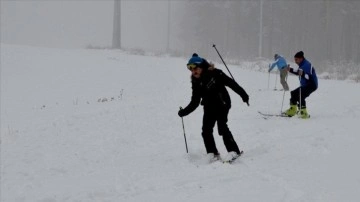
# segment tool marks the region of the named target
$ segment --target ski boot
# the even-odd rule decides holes
[[[231,163],[237,159],[241,154],[243,152],[237,153],[234,151],[230,151],[232,152],[229,152],[227,156],[224,158],[223,162],[226,163]]]
[[[284,115],[286,115],[290,117],[294,116],[297,112],[297,105],[293,105],[291,104],[289,109],[284,112]]]
[[[299,115],[298,113],[299,118],[306,119],[310,118],[310,115],[308,113],[306,108],[302,108],[301,110],[300,108]]]
[[[208,153],[207,156],[207,161],[210,163],[220,160],[220,154],[219,153],[213,154],[215,153]]]

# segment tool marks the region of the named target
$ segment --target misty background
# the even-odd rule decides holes
[[[122,0],[117,2],[113,0],[99,1],[82,0],[74,1],[7,1],[1,0],[1,43],[62,48],[114,48],[168,54],[179,56],[188,57],[194,52],[213,61],[218,60],[211,45],[215,43],[228,63],[238,64],[242,61],[251,61],[272,59],[275,53],[285,56],[288,61],[292,62],[294,54],[301,49],[319,72],[327,72],[344,76],[338,78],[345,78],[350,75],[354,75],[360,80],[359,66],[360,62],[360,2],[355,0],[241,0],[237,1],[203,0],[154,0],[150,1],[132,0]]]

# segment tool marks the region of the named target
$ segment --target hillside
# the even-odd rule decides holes
[[[232,165],[217,162],[209,164],[204,161],[205,151],[201,135],[202,107],[183,119],[190,153],[186,155],[181,120],[176,114],[180,106],[186,106],[190,100],[191,94],[190,73],[185,66],[187,60],[180,58],[132,55],[116,50],[71,50],[42,48],[1,44],[1,192],[0,201],[7,202],[119,201],[184,201],[188,202],[203,201],[211,202],[230,201],[360,201],[360,164],[359,159],[360,85],[346,81],[320,80],[318,90],[308,98],[308,109],[312,119],[304,120],[296,118],[272,118],[265,120],[256,111],[277,113],[281,110],[282,92],[267,89],[268,74],[244,69],[238,66],[229,66],[236,80],[250,94],[250,108],[243,104],[241,98],[231,91],[232,105],[229,116],[229,127],[239,145],[244,151],[244,155]],[[223,144],[215,129],[217,146],[222,156],[227,155]],[[289,85],[292,90],[299,85],[298,77],[289,77]],[[284,109],[288,107],[289,93],[285,97]],[[272,87],[276,76],[272,75],[270,82]],[[228,73],[220,63],[216,66]]]

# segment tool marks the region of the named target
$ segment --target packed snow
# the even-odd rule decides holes
[[[119,50],[66,50],[1,44],[1,189],[0,202],[20,202],[37,201],[41,202],[106,201],[111,202],[124,201],[128,202],[149,201],[195,202],[200,201],[214,202],[223,201],[360,201],[360,138],[359,134],[360,112],[360,87],[358,83],[347,81],[319,80],[319,89],[306,100],[311,119],[305,120],[294,118],[273,117],[265,119],[257,111],[277,114],[288,108],[290,93],[286,92],[283,110],[281,105],[284,92],[272,90],[280,87],[279,79],[275,80],[275,74],[270,74],[270,87],[268,88],[268,74],[232,65],[228,66],[236,80],[250,95],[250,107],[243,103],[240,97],[229,89],[233,101],[229,116],[229,126],[239,146],[244,152],[243,156],[232,164],[224,164],[218,161],[210,164],[206,162],[206,154],[201,135],[202,107],[183,119],[189,150],[187,155],[185,148],[184,136],[181,121],[177,114],[179,107],[188,105],[191,97],[190,73],[185,66],[187,59],[164,56],[150,56],[132,55]],[[221,138],[214,129],[214,134],[218,149],[223,157],[227,154]],[[299,83],[297,76],[289,76],[288,81],[291,89],[298,87]],[[215,65],[228,74],[222,63]],[[206,58],[215,61],[217,56],[215,50],[213,58]]]

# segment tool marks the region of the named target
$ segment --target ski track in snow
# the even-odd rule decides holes
[[[192,114],[184,118],[189,154],[186,155],[181,120],[177,115],[178,107],[187,105],[191,96],[190,74],[185,66],[187,59],[164,57],[129,55],[119,50],[65,50],[1,44],[1,189],[0,202],[23,202],[32,201],[49,202],[72,201],[189,201],[356,201],[360,201],[360,163],[358,159],[360,140],[358,126],[360,122],[360,84],[343,81],[320,80],[319,89],[307,99],[310,119],[272,117],[265,120],[256,112],[280,113],[283,91],[266,90],[268,74],[244,70],[235,66],[230,66],[233,75],[250,95],[250,108],[243,103],[240,97],[229,90],[232,100],[232,108],[229,115],[229,127],[244,154],[231,165],[218,162],[208,164],[205,160],[205,151],[201,135],[202,110],[201,106]],[[214,133],[217,146],[222,156],[227,154],[216,127]],[[288,77],[291,90],[298,86],[297,77]],[[283,110],[287,109],[290,94],[286,93]],[[221,64],[216,65],[226,73]]]

